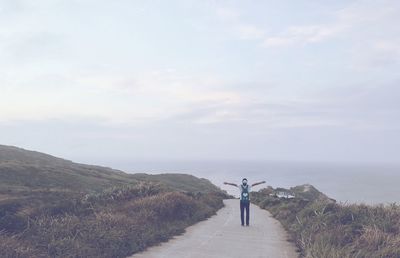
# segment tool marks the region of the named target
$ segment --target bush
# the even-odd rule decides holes
[[[1,232],[0,233],[0,253],[1,257],[43,257],[43,254],[40,253],[34,248],[25,242],[18,238],[19,237],[15,235],[13,236],[9,236]]]
[[[396,258],[400,257],[400,207],[394,204],[387,206],[380,205],[374,206],[369,206],[362,204],[354,204],[348,205],[335,203],[327,199],[316,199],[312,201],[301,199],[278,199],[262,193],[256,193],[253,201],[261,207],[267,209],[274,215],[291,234],[293,239],[301,251],[304,257],[313,257],[318,258],[329,257],[366,257],[364,258],[375,257]]]
[[[100,193],[87,195],[68,199],[63,196],[37,211],[34,216],[29,219],[29,224],[26,224],[27,218],[19,217],[14,214],[2,218],[9,229],[24,231],[18,234],[4,235],[0,239],[9,245],[8,249],[0,249],[0,256],[14,257],[125,257],[143,250],[147,247],[169,239],[174,235],[182,233],[187,226],[215,214],[217,210],[223,206],[222,195],[215,193],[186,193],[169,190],[160,185],[147,183],[133,186],[115,187]],[[24,243],[19,248],[15,248],[17,244]],[[18,224],[20,218],[25,224]],[[18,206],[13,211],[18,212]]]
[[[27,226],[27,219],[23,217],[20,215],[10,213],[6,213],[4,216],[0,217],[0,230],[3,230],[9,233],[15,233],[20,232],[26,228]]]

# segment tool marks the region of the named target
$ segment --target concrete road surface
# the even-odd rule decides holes
[[[287,235],[279,222],[271,217],[270,213],[261,209],[255,205],[251,205],[250,210],[250,227],[242,227],[240,224],[240,219],[239,200],[224,200],[225,207],[218,211],[217,215],[187,228],[186,233],[158,246],[152,247],[141,253],[136,254],[131,257],[138,258],[223,258],[248,258],[252,257],[273,258],[298,258],[294,244],[287,241]]]

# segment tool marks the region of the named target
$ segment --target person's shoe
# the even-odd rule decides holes
[[[244,226],[244,224],[241,224],[241,226]]]
[[[246,224],[246,226],[249,226],[249,224]]]

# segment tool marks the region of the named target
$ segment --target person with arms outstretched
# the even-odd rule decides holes
[[[246,212],[246,226],[249,226],[249,220],[250,214],[249,216],[250,210],[250,197],[249,195],[252,187],[258,185],[265,183],[265,181],[258,182],[251,185],[249,185],[246,178],[242,178],[242,184],[240,185],[233,183],[224,182],[225,185],[229,185],[234,186],[239,188],[240,192],[240,205],[241,221],[241,225],[244,226],[244,212]]]

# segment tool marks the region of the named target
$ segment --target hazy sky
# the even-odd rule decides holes
[[[0,143],[42,151],[83,162],[95,162],[105,164],[109,161],[213,159],[383,162],[400,162],[400,1],[251,1],[171,0],[167,1],[39,0],[0,0]]]

